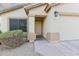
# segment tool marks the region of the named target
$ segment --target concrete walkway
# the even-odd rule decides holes
[[[59,42],[61,43],[55,43],[57,44],[53,43],[49,43],[48,41],[44,40],[37,40],[34,45],[35,45],[35,51],[36,51],[41,54],[45,56],[79,56],[79,40],[65,41]]]
[[[43,39],[44,40],[39,39],[41,40],[37,40],[33,43],[26,43],[22,45],[21,46],[14,49],[5,49],[0,46],[0,56],[39,56],[43,55],[44,56],[79,56],[79,40],[66,41],[62,41],[59,43],[54,44],[56,43],[50,43],[47,41]]]

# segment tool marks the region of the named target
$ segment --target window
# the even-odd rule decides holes
[[[25,19],[10,19],[10,23],[9,21],[10,25],[10,30],[18,30],[19,29],[23,31],[23,32],[27,32],[27,20]]]

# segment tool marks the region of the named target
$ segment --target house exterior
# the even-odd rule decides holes
[[[9,31],[12,23],[10,23],[10,19],[14,19],[17,20],[15,19],[27,20],[27,25],[26,23],[27,27],[27,37],[30,42],[34,42],[35,39],[36,41],[36,35],[41,35],[46,38],[49,42],[58,42],[62,40],[72,40],[79,39],[79,4],[77,3],[73,4],[75,3],[62,3],[64,4],[60,3],[54,3],[50,4],[44,3],[37,3],[39,4],[35,4],[30,6],[25,6],[21,8],[13,10],[8,12],[4,12],[0,14],[0,28],[2,32],[4,32]],[[14,23],[15,24],[18,22]]]

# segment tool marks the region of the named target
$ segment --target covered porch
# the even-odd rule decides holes
[[[28,37],[29,42],[34,42],[35,41],[37,37],[43,37],[43,24],[45,19],[47,15],[37,15],[33,16],[29,16],[29,17],[27,21],[27,30],[28,34],[27,39]]]

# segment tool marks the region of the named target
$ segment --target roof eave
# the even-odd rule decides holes
[[[37,3],[39,4],[29,5],[31,6],[27,6],[23,7],[27,10],[30,10],[36,8],[40,6],[46,5],[48,3]]]

